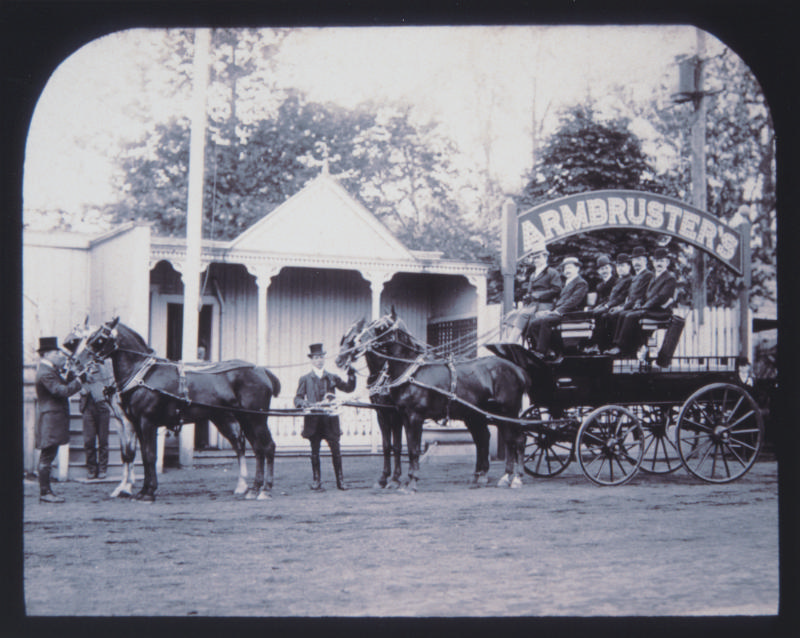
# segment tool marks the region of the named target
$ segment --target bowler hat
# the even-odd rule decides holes
[[[571,263],[576,265],[576,266],[580,267],[580,261],[575,257],[569,256],[571,257],[566,257],[562,262],[562,266],[564,266]]]
[[[633,248],[632,254],[632,258],[639,257],[646,257],[647,254],[645,248],[641,246],[637,246]]]
[[[57,337],[41,337],[39,340],[39,347],[37,351],[40,354],[51,351],[55,350],[59,350],[58,341]]]
[[[624,253],[619,253],[616,258],[616,264],[630,263],[631,258],[628,254]]]
[[[663,247],[656,247],[653,253],[653,259],[668,259],[669,255],[668,251]]]
[[[314,343],[309,346],[309,352],[308,357],[318,356],[322,356],[327,355],[323,348],[323,343]]]
[[[610,266],[611,262],[608,256],[603,254],[597,259],[597,267],[598,269],[605,266]]]

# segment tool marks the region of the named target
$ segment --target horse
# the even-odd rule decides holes
[[[382,446],[384,463],[382,473],[373,487],[379,488],[398,489],[401,485],[400,480],[402,472],[402,434],[404,423],[403,415],[392,403],[392,397],[388,391],[378,389],[378,392],[370,392],[370,400],[376,407],[376,415],[382,438]],[[335,360],[337,367],[344,369],[351,364],[358,347],[355,343],[364,330],[365,318],[355,322],[340,342],[340,350]],[[381,362],[373,351],[368,350],[364,353],[369,372],[367,380],[368,387],[379,387],[381,376]],[[394,470],[392,470],[392,459],[394,459]],[[409,446],[409,460],[411,457],[411,450]]]
[[[267,424],[267,416],[271,400],[280,390],[280,381],[270,370],[241,360],[230,360],[200,367],[155,357],[142,337],[115,317],[83,339],[72,356],[78,368],[84,368],[93,360],[111,359],[120,403],[125,416],[131,421],[141,446],[144,475],[143,485],[135,499],[154,502],[158,483],[155,469],[157,428],[163,425],[174,430],[184,423],[210,420],[231,444],[237,456],[239,476],[234,494],[245,498],[262,500],[270,498],[273,479],[275,445]],[[256,471],[253,484],[249,489],[246,482],[245,438],[249,441],[256,458]]]
[[[489,455],[489,423],[503,431],[506,448],[505,473],[498,482],[498,486],[522,487],[525,434],[516,420],[521,410],[523,396],[531,394],[531,382],[527,372],[514,363],[493,355],[465,361],[424,362],[425,345],[415,340],[393,309],[391,313],[368,324],[363,319],[344,337],[337,366],[365,354],[372,377],[377,374],[386,377],[384,386],[394,406],[401,412],[405,423],[409,456],[408,489],[415,491],[419,473],[419,460],[423,421],[429,419],[450,418],[463,421],[470,432],[476,447],[476,464],[473,480],[476,485],[488,485]]]

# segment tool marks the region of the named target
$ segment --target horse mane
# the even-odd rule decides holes
[[[150,354],[155,352],[136,331],[124,324],[118,322],[116,329],[127,337],[134,340],[146,353]]]

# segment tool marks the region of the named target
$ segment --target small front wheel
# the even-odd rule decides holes
[[[573,456],[573,442],[574,424],[571,433],[569,426],[562,421],[549,422],[547,410],[532,406],[522,414],[520,418],[538,422],[535,430],[526,432],[525,452],[523,466],[526,473],[532,476],[543,478],[548,478],[556,476],[564,471],[571,461]]]
[[[678,448],[682,462],[689,472],[696,477],[710,483],[726,483],[742,477],[754,464],[762,446],[764,437],[763,418],[759,407],[749,393],[737,385],[725,383],[716,383],[701,388],[685,402],[678,417],[677,430]]]
[[[607,405],[593,411],[586,416],[577,434],[576,448],[579,464],[585,476],[598,485],[609,486],[621,485],[631,480],[641,466],[644,449],[644,433],[640,422],[631,411],[621,406]]]

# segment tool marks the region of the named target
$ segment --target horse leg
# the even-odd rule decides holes
[[[137,446],[137,439],[131,423],[126,419],[118,415],[116,410],[112,409],[115,415],[120,424],[118,430],[120,441],[120,454],[123,465],[122,472],[122,477],[120,482],[110,495],[111,498],[116,498],[120,496],[132,497],[135,478],[134,463]]]
[[[498,487],[510,487],[516,489],[522,486],[521,470],[522,462],[522,457],[521,450],[524,451],[524,434],[517,428],[501,425],[497,428],[503,428],[503,438],[505,442],[505,472],[497,484]]]
[[[245,453],[246,451],[242,429],[238,421],[231,415],[227,413],[217,413],[209,418],[219,431],[231,444],[236,454],[238,470],[238,475],[237,484],[234,490],[234,495],[241,495],[247,493],[247,470]]]
[[[407,419],[406,433],[409,455],[409,467],[407,489],[412,492],[417,492],[417,481],[419,477],[420,467],[419,460],[423,419],[418,414],[411,414]]]
[[[253,449],[256,463],[255,477],[252,485],[245,495],[246,500],[265,500],[271,498],[271,490],[273,482],[275,443],[267,426],[267,417],[254,416],[241,417],[245,433]]]
[[[397,489],[400,485],[400,480],[402,473],[402,437],[403,425],[402,420],[393,417],[390,429],[392,442],[391,446],[394,459],[394,469],[389,487]]]
[[[484,417],[476,415],[471,415],[465,421],[476,446],[476,465],[472,483],[478,487],[488,485],[489,457],[489,451],[490,435],[486,421]]]
[[[383,488],[387,486],[387,480],[391,472],[391,463],[392,443],[391,438],[392,432],[386,416],[379,411],[377,413],[377,419],[381,431],[383,458],[384,462],[382,474],[373,487],[376,488]]]
[[[154,502],[158,483],[156,469],[157,446],[156,442],[158,426],[145,416],[140,416],[137,431],[141,441],[141,447],[142,459],[144,470],[144,477],[142,489],[136,494],[135,499],[147,502]]]

